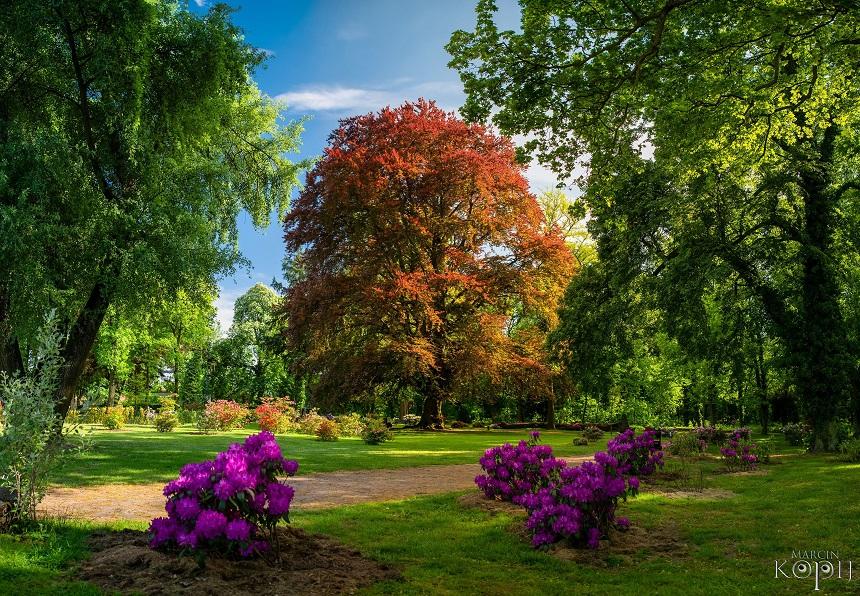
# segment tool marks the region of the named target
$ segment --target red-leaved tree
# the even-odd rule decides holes
[[[458,385],[482,374],[494,379],[534,365],[510,332],[511,314],[527,312],[553,326],[557,301],[574,270],[571,255],[560,236],[545,225],[543,214],[523,177],[511,142],[479,125],[467,124],[429,102],[420,101],[345,120],[331,135],[329,147],[309,175],[306,186],[285,220],[285,243],[296,274],[288,288],[284,304],[289,344],[304,355],[303,364],[318,394],[342,397],[356,396],[380,386],[411,389],[423,395],[422,427],[440,427],[442,403]]]

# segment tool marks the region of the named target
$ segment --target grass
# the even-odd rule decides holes
[[[54,484],[69,487],[107,484],[165,482],[175,477],[180,467],[186,463],[210,458],[233,442],[240,441],[256,429],[250,429],[206,435],[199,434],[191,426],[183,426],[170,433],[158,433],[152,427],[131,425],[121,430],[110,431],[89,426],[90,449],[72,459],[56,476]],[[445,432],[396,431],[394,441],[375,446],[366,444],[359,438],[342,438],[335,442],[322,442],[311,436],[295,434],[278,435],[278,439],[285,456],[299,460],[301,474],[330,471],[393,468],[425,465],[474,463],[486,448],[505,442],[515,442],[528,436],[526,430],[458,430]],[[583,455],[605,448],[607,437],[586,446],[574,446],[571,440],[581,434],[568,431],[541,431],[542,440],[562,456]]]
[[[657,559],[645,551],[608,568],[562,560],[532,548],[514,531],[521,520],[510,515],[465,508],[458,502],[459,493],[318,511],[294,512],[293,523],[308,530],[328,534],[401,571],[404,581],[379,583],[367,591],[371,594],[465,594],[628,594],[791,594],[812,592],[812,580],[774,579],[774,559],[791,559],[791,550],[825,549],[838,552],[843,561],[860,559],[860,507],[855,488],[860,482],[860,464],[844,464],[827,457],[802,455],[790,450],[765,468],[767,474],[714,474],[720,464],[714,459],[696,460],[686,465],[705,470],[705,487],[731,491],[736,495],[721,499],[696,498],[670,499],[646,492],[622,505],[619,512],[643,528],[671,525],[678,541],[688,544],[687,555]],[[69,570],[86,554],[85,536],[97,526],[64,522],[23,538],[0,536],[0,594],[96,594],[91,587],[73,580]],[[823,580],[822,593],[857,593],[858,570],[854,564],[854,581]]]

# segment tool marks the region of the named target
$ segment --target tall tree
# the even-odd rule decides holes
[[[57,397],[57,413],[65,414],[104,317],[112,303],[137,301],[212,282],[215,273],[229,270],[239,258],[235,216],[245,208],[256,225],[264,226],[273,210],[284,212],[301,164],[292,164],[284,155],[296,149],[300,125],[279,123],[279,105],[261,94],[249,76],[265,56],[247,44],[221,4],[199,18],[180,3],[163,0],[42,0],[7,6],[0,17],[0,173],[0,366],[21,366],[15,353],[48,305],[58,305],[68,321],[69,334],[61,352],[65,365]]]
[[[543,215],[517,164],[512,143],[480,126],[467,124],[424,100],[342,121],[285,221],[287,255],[301,258],[302,275],[289,286],[286,296],[287,332],[291,345],[306,355],[305,366],[315,374],[315,392],[354,396],[384,384],[415,389],[423,398],[422,427],[441,426],[441,405],[458,383],[479,374],[498,374],[519,357],[505,328],[515,305],[554,321],[556,301],[573,270],[571,256],[558,233],[545,231]]]
[[[700,233],[701,262],[727,267],[756,298],[789,351],[806,413],[814,422],[815,448],[830,448],[829,427],[845,405],[849,364],[839,300],[838,265],[834,243],[841,205],[856,199],[859,187],[856,168],[860,51],[860,13],[854,0],[745,2],[638,0],[605,3],[522,1],[522,31],[499,31],[493,21],[494,2],[481,0],[475,32],[456,32],[448,46],[469,94],[464,111],[470,118],[483,119],[491,115],[504,132],[533,135],[529,146],[545,162],[565,175],[587,159],[586,200],[611,200],[615,176],[644,168],[638,149],[653,147],[655,160],[681,199],[665,206],[675,225],[685,221]],[[666,261],[686,254],[671,249],[660,256]],[[664,239],[672,236],[658,227]],[[694,219],[702,211],[709,217]]]

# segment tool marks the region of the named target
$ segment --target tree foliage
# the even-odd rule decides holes
[[[290,347],[305,354],[304,369],[313,372],[313,389],[317,395],[357,396],[375,387],[392,386],[417,390],[424,398],[423,426],[440,425],[440,405],[460,385],[482,374],[496,379],[515,369],[535,366],[534,359],[508,331],[514,309],[540,319],[546,328],[554,324],[556,301],[573,270],[571,256],[557,230],[547,230],[541,209],[529,191],[510,141],[478,125],[469,125],[424,100],[341,121],[285,222],[287,252],[301,271],[288,288],[284,305]]]

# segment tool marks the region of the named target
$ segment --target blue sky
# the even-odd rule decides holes
[[[240,2],[228,0],[227,4],[238,8],[232,19],[244,30],[248,42],[271,53],[266,65],[254,75],[263,92],[287,101],[287,118],[309,117],[303,137],[302,156],[319,156],[329,135],[343,117],[372,111],[422,97],[435,100],[446,109],[457,110],[464,98],[458,76],[446,66],[449,58],[443,47],[455,29],[471,29],[474,24],[474,0],[304,0],[247,0]],[[281,279],[281,265],[284,254],[280,223],[274,220],[267,230],[255,230],[243,215],[239,222],[241,251],[253,266],[220,281],[221,295],[216,304],[222,329],[228,328],[232,318],[232,306],[235,299],[257,282],[270,284],[273,278]],[[543,168],[532,166],[527,175],[535,193],[553,186],[556,179]],[[518,18],[515,0],[500,0],[499,25],[515,28]],[[191,7],[198,12],[206,9],[206,1],[194,0]]]

